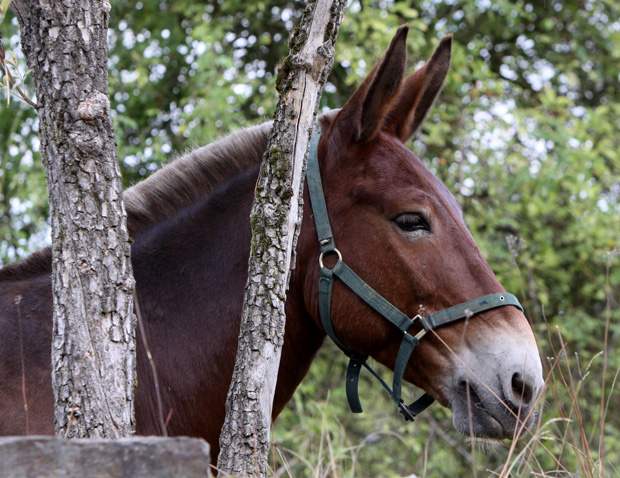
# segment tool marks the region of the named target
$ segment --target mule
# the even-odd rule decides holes
[[[251,237],[249,218],[260,161],[266,148],[269,123],[239,131],[176,160],[125,192],[137,294],[146,337],[157,369],[168,434],[205,437],[217,458],[219,434],[225,417],[225,402],[234,364]],[[450,64],[451,37],[444,38],[428,62],[411,76],[405,76],[407,28],[401,26],[382,59],[342,109],[319,117],[321,135],[317,156],[332,231],[343,259],[365,282],[408,317],[416,317],[422,308],[431,313],[484,296],[505,292],[466,227],[458,201],[405,144],[419,128],[440,91]],[[520,308],[505,305],[450,324],[424,336],[403,369],[404,379],[422,389],[453,413],[455,429],[467,435],[500,439],[513,437],[532,424],[535,404],[543,384],[541,362],[532,331]],[[30,434],[52,434],[54,421],[50,366],[52,318],[51,255],[49,247],[0,270],[0,434],[19,435],[27,432],[21,380],[24,372]],[[307,187],[303,219],[286,304],[286,328],[272,417],[276,418],[308,371],[326,336],[319,310],[320,249]],[[342,282],[335,279],[331,301],[331,326],[340,343],[394,370],[403,332],[379,315]],[[154,385],[142,338],[137,339],[136,433],[162,434]],[[332,267],[337,257],[330,253],[324,267]],[[416,335],[423,323],[413,323],[411,333]]]

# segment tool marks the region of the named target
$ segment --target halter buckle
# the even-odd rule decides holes
[[[412,423],[415,419],[415,416],[411,411],[404,403],[401,399],[398,405],[399,409],[399,413],[401,413],[406,421],[411,421]]]
[[[422,316],[418,314],[416,316],[411,319],[412,324],[416,322],[418,319],[423,326],[423,327],[414,337],[418,340],[422,338],[426,333],[427,332],[425,328],[424,327],[424,321]],[[404,333],[406,334],[409,332],[405,331]]]

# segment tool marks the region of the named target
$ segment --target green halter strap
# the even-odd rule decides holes
[[[426,393],[409,405],[405,405],[401,397],[403,375],[411,354],[425,333],[440,326],[470,317],[481,312],[503,306],[510,305],[523,309],[516,297],[508,293],[498,293],[489,295],[436,312],[424,317],[418,315],[411,319],[374,290],[343,262],[341,253],[336,247],[329,220],[323,191],[318,162],[318,145],[321,135],[312,136],[307,169],[307,181],[320,249],[319,310],[321,322],[327,334],[350,359],[346,376],[346,393],[350,408],[355,413],[362,413],[358,390],[361,367],[367,368],[388,393],[407,421],[413,421],[415,416],[432,404],[434,399]],[[341,342],[335,334],[331,320],[331,300],[334,276],[340,280],[368,305],[403,332],[403,339],[396,358],[392,387],[382,380],[367,362],[367,355],[357,353]],[[328,254],[337,254],[337,263],[330,269],[324,266],[323,259]],[[414,336],[407,332],[419,320],[423,329]]]

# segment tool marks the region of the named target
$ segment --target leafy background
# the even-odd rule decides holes
[[[617,264],[620,224],[620,7],[616,1],[425,0],[417,3],[393,0],[354,0],[348,5],[336,48],[336,62],[321,102],[325,108],[341,107],[385,49],[398,24],[411,25],[408,46],[412,69],[429,56],[443,34],[454,34],[452,69],[441,97],[411,147],[460,199],[471,231],[505,287],[520,296],[539,340],[549,386],[539,427],[514,448],[507,441],[488,450],[455,434],[448,411],[436,406],[413,424],[403,424],[377,386],[368,380],[361,385],[366,414],[354,416],[347,411],[342,384],[345,362],[334,347],[326,345],[286,411],[274,423],[273,473],[277,476],[546,476],[615,476],[620,474],[620,420],[614,374],[618,372],[620,269]],[[287,40],[303,9],[303,3],[278,0],[254,1],[112,1],[109,72],[111,100],[124,181],[127,186],[150,174],[171,156],[243,126],[270,118],[276,103],[274,80],[277,64],[288,51]],[[8,100],[3,90],[0,114],[0,262],[12,262],[46,243],[49,226],[44,171],[39,157],[36,114],[22,101]],[[10,13],[1,25],[5,48],[20,57],[16,24]]]

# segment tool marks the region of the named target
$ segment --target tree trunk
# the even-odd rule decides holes
[[[342,0],[317,0],[308,2],[299,26],[290,43],[292,52],[283,60],[278,77],[277,86],[280,96],[268,145],[262,164],[251,214],[252,238],[248,278],[245,293],[236,363],[226,405],[226,420],[221,433],[218,466],[221,472],[241,476],[266,476],[272,408],[284,333],[286,291],[288,287],[290,267],[294,266],[294,252],[301,223],[305,164],[311,135],[323,88],[333,63],[333,52],[346,1]]]
[[[52,378],[55,400],[55,431],[59,436],[116,438],[132,435],[134,428],[133,393],[136,379],[135,364],[135,318],[133,314],[133,277],[130,259],[130,250],[113,127],[110,115],[107,66],[107,29],[110,7],[108,0],[14,0],[14,9],[20,25],[22,47],[34,79],[38,106],[41,153],[46,168],[52,226],[54,314],[52,345]]]

